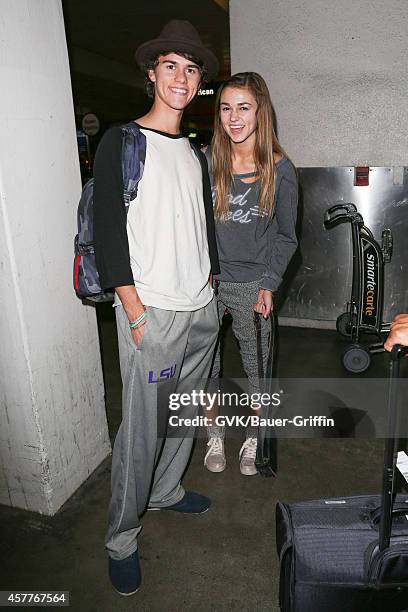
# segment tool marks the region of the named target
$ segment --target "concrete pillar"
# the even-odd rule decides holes
[[[277,115],[280,141],[298,167],[340,166],[403,166],[407,165],[408,79],[408,17],[407,2],[402,0],[338,0],[332,3],[325,0],[255,0],[230,0],[231,47],[232,72],[250,70],[260,72],[267,81]]]
[[[104,394],[95,310],[82,304],[74,295],[72,285],[73,236],[76,230],[76,207],[81,188],[68,60],[61,0],[0,0],[0,287],[1,303],[0,328],[0,503],[53,515],[110,452],[104,404]]]

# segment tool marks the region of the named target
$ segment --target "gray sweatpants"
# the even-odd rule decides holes
[[[112,459],[111,498],[109,509],[109,523],[105,543],[109,556],[120,561],[137,550],[137,536],[141,529],[140,518],[147,506],[163,507],[175,504],[184,497],[184,489],[179,483],[189,458],[193,441],[194,427],[183,431],[183,437],[168,437],[158,438],[158,413],[157,404],[158,394],[165,381],[166,393],[188,393],[192,391],[195,382],[208,376],[212,361],[219,328],[215,299],[206,306],[193,312],[167,311],[147,306],[147,322],[140,349],[134,344],[126,315],[122,306],[117,306],[116,310],[120,363],[123,388],[122,405],[122,421],[115,440]],[[187,415],[184,409],[183,416],[196,416],[199,407],[191,406]]]
[[[248,393],[260,392],[257,361],[257,351],[253,307],[257,301],[259,286],[259,281],[236,283],[221,281],[218,285],[217,305],[219,318],[221,323],[226,307],[232,316],[232,329],[236,339],[238,340],[240,353],[244,370],[248,378]],[[261,327],[262,331],[262,353],[264,360],[264,369],[266,364],[270,326],[268,321],[262,317]],[[211,378],[219,378],[221,366],[220,357],[220,347],[218,343],[211,374]]]

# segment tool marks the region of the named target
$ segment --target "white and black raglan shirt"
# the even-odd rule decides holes
[[[203,185],[208,178],[203,176],[201,164],[186,138],[144,128],[140,129],[146,137],[146,159],[136,198],[130,204],[127,216],[123,200],[122,155],[122,133],[120,128],[112,128],[106,132],[98,148],[94,166],[94,237],[96,261],[102,287],[107,288],[134,284],[143,304],[167,310],[192,311],[203,307],[212,300],[212,290],[208,282],[211,269],[218,271],[214,229],[209,222],[208,211],[212,199],[205,205]]]

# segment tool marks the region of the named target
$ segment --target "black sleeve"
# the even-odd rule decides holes
[[[123,199],[122,154],[122,132],[120,128],[111,128],[104,135],[97,149],[94,164],[94,188],[93,199],[94,223],[94,240],[96,264],[100,279],[101,287],[105,289],[126,285],[133,285],[134,283],[130,262],[127,228],[126,210]]]

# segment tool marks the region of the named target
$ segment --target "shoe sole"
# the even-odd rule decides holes
[[[129,593],[124,593],[119,591],[113,587],[116,593],[122,596],[127,597],[131,596],[137,593],[140,589],[140,587],[139,586],[136,590]]]
[[[210,508],[204,509],[206,510],[195,512],[184,512],[179,510],[175,510],[170,507],[164,507],[158,508],[160,507],[150,507],[152,508],[147,508],[147,511],[154,511],[171,510],[180,514],[193,515],[198,515],[203,514],[209,511]]]
[[[253,472],[254,471],[249,472],[245,471],[241,469],[240,468],[240,472],[242,475],[249,476],[257,475],[258,473],[258,471],[257,470]]]
[[[219,468],[210,468],[208,465],[204,464],[205,468],[209,471],[213,473],[219,473],[223,472],[226,468],[226,465],[222,466]]]

